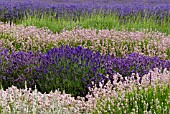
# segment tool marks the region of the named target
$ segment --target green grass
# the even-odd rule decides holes
[[[126,21],[123,21],[116,16],[114,15],[105,15],[107,16],[99,15],[92,15],[91,17],[87,16],[82,17],[82,16],[72,19],[74,18],[70,18],[66,19],[60,17],[57,19],[56,19],[53,17],[49,18],[49,15],[38,18],[36,16],[25,19],[18,21],[17,20],[17,24],[22,24],[26,26],[30,25],[35,26],[41,28],[43,27],[48,28],[55,33],[56,32],[60,33],[64,29],[70,30],[75,27],[78,26],[80,26],[84,28],[94,28],[99,30],[104,29],[112,29],[121,30],[123,29],[131,31],[132,29],[133,28],[136,32],[136,30],[147,29],[155,31],[157,31],[165,33],[168,35],[170,34],[170,19],[163,19],[163,20],[159,22],[154,20],[155,19],[151,17],[147,19],[146,18],[142,19],[140,18],[141,16],[136,17],[130,16],[132,17],[125,17]]]

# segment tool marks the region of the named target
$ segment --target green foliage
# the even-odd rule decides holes
[[[169,47],[166,51],[168,57],[166,58],[169,59],[170,59],[170,49]]]
[[[113,29],[120,30],[124,29],[130,31],[132,30],[132,27],[135,31],[138,30],[143,29],[147,29],[155,31],[159,31],[168,34],[170,34],[170,30],[169,28],[170,24],[170,20],[169,18],[165,20],[166,19],[164,19],[159,22],[154,20],[155,19],[151,17],[147,19],[145,17],[143,20],[139,14],[136,19],[133,16],[126,18],[125,21],[121,21],[125,19],[119,19],[116,15],[102,15],[97,14],[99,15],[92,15],[91,17],[87,16],[81,17],[75,21],[72,19],[71,18],[67,19],[62,18],[56,19],[54,17],[50,18],[49,19],[48,15],[41,18],[37,18],[36,16],[27,18],[27,19],[17,21],[17,24],[22,24],[26,26],[31,25],[33,25],[42,28],[42,27],[46,27],[48,28],[55,33],[56,32],[62,32],[63,29],[71,30],[73,28],[77,26],[80,26],[84,28],[94,28],[98,30],[105,29]]]

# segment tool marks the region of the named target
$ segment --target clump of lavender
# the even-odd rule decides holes
[[[170,72],[165,69],[162,74],[159,69],[154,69],[154,70],[143,76],[144,77],[142,80],[142,84],[139,83],[140,78],[139,75],[137,77],[138,81],[134,81],[135,75],[132,75],[131,78],[127,78],[123,83],[121,82],[117,83],[116,81],[113,85],[109,80],[104,89],[102,89],[102,84],[100,88],[93,87],[95,88],[91,89],[95,97],[95,99],[99,99],[97,101],[96,107],[93,113],[95,114],[100,113],[125,113],[130,114],[135,113],[169,113],[170,101],[170,88],[169,84],[170,80]],[[116,79],[120,76],[121,77],[123,77],[119,74],[114,75],[115,80]],[[148,79],[152,77],[152,80]]]
[[[32,74],[34,70],[34,67],[37,66],[39,58],[39,53],[34,53],[30,51],[31,52],[20,52],[14,53],[16,52],[9,53],[7,49],[3,49],[0,53],[0,82],[2,85],[4,89],[6,89],[11,86],[13,85],[18,87],[19,88],[24,88],[24,82],[27,81],[29,87],[34,87],[35,84],[32,76],[33,76]]]
[[[163,69],[167,68],[170,69],[170,61],[168,60],[162,60],[157,57],[152,57],[146,56],[139,54],[135,53],[131,53],[131,54],[125,56],[121,58],[116,58],[112,59],[112,61],[109,66],[113,68],[112,69],[116,71],[122,75],[122,76],[127,77],[125,76],[129,76],[133,73],[138,73],[140,77],[141,77],[149,72],[149,70],[156,68]]]
[[[99,52],[95,52],[88,49],[83,48],[80,46],[76,47],[62,46],[58,48],[54,48],[50,50],[46,53],[42,54],[40,60],[40,66],[37,67],[35,72],[34,75],[37,87],[38,90],[42,92],[50,92],[51,90],[55,91],[58,87],[61,91],[65,91],[65,92],[73,95],[74,96],[83,96],[87,94],[87,88],[91,86],[90,82],[93,81],[97,83],[105,78],[107,67],[108,66],[104,66],[104,64],[109,58],[113,58],[110,56],[106,56],[108,55],[102,56]]]

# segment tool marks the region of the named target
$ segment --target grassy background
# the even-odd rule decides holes
[[[40,28],[45,27],[49,28],[51,31],[55,33],[56,32],[60,33],[64,29],[70,30],[77,26],[80,26],[84,28],[94,28],[99,30],[102,29],[113,29],[120,30],[124,29],[130,31],[132,30],[132,27],[136,32],[136,30],[147,29],[154,31],[157,31],[165,33],[168,35],[170,34],[170,20],[169,18],[158,21],[154,20],[155,19],[151,17],[147,19],[145,18],[142,19],[140,15],[136,17],[130,16],[132,17],[127,17],[124,19],[120,19],[115,15],[105,15],[107,16],[99,15],[92,15],[91,17],[87,16],[82,16],[74,18],[69,18],[67,19],[59,17],[58,19],[54,18],[55,17],[49,18],[49,16],[48,15],[44,16],[40,18],[38,18],[35,16],[31,17],[31,16],[26,19],[25,19],[18,21],[17,20],[17,24],[21,24],[27,26],[32,25]]]

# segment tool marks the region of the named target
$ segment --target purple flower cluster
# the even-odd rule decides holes
[[[85,94],[87,94],[88,87],[90,86],[91,81],[98,82],[106,78],[105,76],[107,67],[104,64],[108,58],[112,58],[109,56],[102,56],[99,52],[95,52],[88,49],[85,49],[80,46],[76,47],[62,46],[58,48],[54,48],[50,50],[46,53],[42,54],[40,60],[40,66],[36,68],[36,71],[34,77],[36,77],[38,81],[36,81],[37,83],[37,88],[41,90],[39,91],[46,92],[51,92],[49,91],[54,90],[59,87],[61,91],[65,90],[66,93],[70,93],[75,95],[76,96],[81,96]],[[50,86],[49,83],[53,83]]]
[[[20,88],[24,88],[24,84],[26,80],[28,84],[28,87],[34,87],[35,84],[32,75],[35,66],[37,66],[39,59],[39,57],[40,53],[34,53],[30,51],[31,52],[16,52],[18,53],[13,52],[9,53],[7,49],[5,49],[0,52],[0,81],[3,86],[4,90],[5,89],[13,85],[18,87]]]
[[[24,87],[24,81],[27,81],[27,86],[33,88],[36,83],[38,91],[49,93],[51,90],[54,91],[59,88],[62,92],[63,90],[67,93],[71,94],[75,96],[85,96],[88,91],[88,87],[92,87],[92,81],[99,86],[99,82],[102,82],[104,79],[104,85],[109,79],[113,81],[113,76],[116,72],[120,74],[124,77],[129,76],[133,73],[138,73],[142,80],[143,75],[148,73],[150,69],[156,68],[163,69],[168,68],[166,69],[170,70],[170,60],[161,60],[157,57],[149,57],[141,55],[134,53],[132,53],[121,58],[115,57],[109,54],[105,55],[102,55],[98,52],[92,51],[88,49],[84,48],[80,46],[76,47],[62,46],[58,48],[54,48],[50,50],[46,53],[41,54],[40,52],[35,53],[31,52],[21,52],[13,53],[9,54],[7,50],[1,51],[0,56],[0,81],[5,88],[10,87],[8,86],[14,85],[21,88]],[[109,77],[105,76],[108,75]]]
[[[149,0],[144,2],[138,1],[125,2],[121,3],[121,2],[112,1],[104,2],[105,1],[98,2],[94,1],[82,2],[75,1],[68,2],[70,1],[60,2],[59,2],[51,4],[39,1],[34,2],[36,1],[12,2],[4,2],[0,3],[0,11],[1,19],[10,20],[16,19],[20,19],[22,17],[26,17],[30,15],[37,15],[35,16],[40,17],[44,14],[49,14],[56,15],[56,18],[61,17],[63,17],[67,19],[68,17],[72,17],[73,18],[86,15],[89,16],[93,14],[109,14],[116,13],[119,17],[128,16],[135,16],[139,14],[143,17],[147,17],[154,16],[155,19],[160,18],[158,19],[162,19],[169,16],[170,8],[170,2],[162,2],[158,4],[156,4],[156,2],[149,1]]]
[[[123,76],[125,77],[127,76],[131,76],[132,73],[138,73],[142,80],[142,76],[149,73],[149,70],[153,70],[155,68],[163,69],[168,68],[170,71],[170,61],[168,60],[161,60],[157,57],[152,57],[144,56],[136,53],[132,53],[124,57],[120,58],[114,58],[111,63],[110,65],[112,68],[114,70],[119,73]]]

